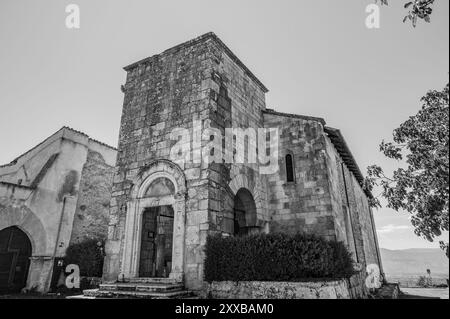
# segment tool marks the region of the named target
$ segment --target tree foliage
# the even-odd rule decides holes
[[[103,252],[104,243],[103,239],[97,239],[87,239],[81,242],[72,244],[67,248],[65,258],[66,264],[75,264],[79,266],[80,270],[80,275],[90,277],[101,277],[102,275],[103,261],[104,257]]]
[[[404,8],[409,10],[407,15],[404,17],[403,22],[410,20],[414,28],[416,27],[418,19],[421,19],[429,23],[431,21],[430,17],[433,11],[432,6],[435,0],[415,0],[413,1],[409,1],[404,4]],[[380,1],[381,5],[389,5],[387,0],[376,0],[376,2]]]
[[[368,176],[365,180],[365,188],[372,191],[374,187],[380,186],[382,190],[381,194],[387,201],[387,206],[397,211],[404,210],[411,214],[411,220],[416,235],[421,236],[432,242],[434,238],[449,230],[449,84],[441,91],[429,91],[421,100],[423,104],[422,109],[415,115],[411,117],[393,132],[393,142],[382,142],[379,149],[387,157],[404,163],[406,167],[401,167],[394,171],[392,176],[386,176],[381,167],[374,165],[368,167]],[[441,248],[445,250],[448,258],[448,243],[441,242]],[[381,207],[380,203],[377,197],[370,204]]]

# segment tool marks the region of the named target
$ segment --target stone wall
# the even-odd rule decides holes
[[[203,298],[226,299],[362,299],[368,297],[368,291],[365,285],[365,272],[361,272],[348,279],[325,281],[297,282],[218,282],[206,283]]]
[[[264,127],[278,127],[280,132],[279,157],[279,172],[268,176],[269,209],[272,220],[270,224],[270,232],[276,232],[295,233],[299,232],[319,235],[328,239],[336,239],[333,210],[328,179],[327,165],[324,153],[325,142],[323,130],[323,120],[298,116],[294,116],[273,112],[264,112]],[[285,157],[288,153],[293,156],[295,181],[287,183]]]
[[[127,212],[126,207],[131,200],[130,194],[133,183],[149,164],[158,159],[170,160],[172,147],[186,148],[198,151],[201,147],[190,140],[194,133],[194,119],[204,125],[209,118],[212,111],[210,106],[212,85],[212,67],[214,56],[213,40],[207,37],[188,42],[126,68],[127,78],[124,88],[124,99],[119,141],[119,152],[113,182],[108,239],[106,250],[107,256],[105,261],[104,280],[108,281],[117,279],[121,269],[121,259],[124,253],[125,228]],[[202,279],[202,247],[206,241],[208,231],[210,186],[208,182],[209,177],[216,174],[209,166],[194,162],[189,157],[189,162],[183,163],[182,159],[176,163],[184,173],[188,193],[184,195],[186,212],[185,233],[186,253],[185,278],[187,287],[195,288]],[[185,130],[176,140],[171,134],[176,128]]]
[[[251,148],[257,149],[256,140],[251,138],[251,133],[245,136],[243,141],[238,140],[236,136],[225,141],[226,134],[225,129],[231,128],[244,131],[249,128],[254,129],[263,128],[263,117],[261,111],[265,109],[265,94],[267,90],[247,69],[243,67],[240,61],[226,50],[221,42],[214,42],[216,55],[212,66],[214,74],[213,78],[215,82],[212,89],[219,98],[210,102],[212,111],[210,115],[211,126],[219,129],[223,138],[218,145],[225,145],[225,150],[229,150],[233,157],[233,163],[220,164],[214,163],[209,166],[213,173],[210,177],[210,220],[212,224],[211,230],[234,234],[234,202],[237,192],[241,189],[247,190],[251,195],[256,206],[256,219],[249,222],[245,226],[264,228],[268,220],[266,180],[265,176],[260,174],[258,160],[253,162],[249,156]],[[220,98],[221,94],[226,96],[225,100]]]
[[[87,239],[93,238],[106,239],[107,233],[107,227],[109,219],[109,207],[111,195],[112,177],[114,171],[114,167],[107,164],[101,154],[97,152],[88,150],[87,158],[82,170],[80,184],[78,194],[77,206],[74,219],[70,243],[77,243]]]
[[[375,227],[371,210],[369,206],[368,199],[361,186],[353,174],[348,168],[329,139],[326,138],[327,157],[330,179],[330,184],[332,189],[333,211],[334,211],[337,228],[336,232],[344,239],[354,256],[356,261],[364,266],[371,264],[377,264],[382,271],[381,259],[379,257],[379,251]]]
[[[214,145],[224,146],[225,127],[262,127],[262,117],[259,110],[264,108],[264,94],[266,89],[214,34],[207,34],[198,38],[175,47],[125,68],[127,72],[127,79],[123,89],[125,93],[120,133],[118,158],[113,181],[109,229],[104,275],[105,281],[115,280],[124,266],[120,263],[125,250],[124,245],[128,203],[132,201],[131,190],[139,176],[153,161],[162,159],[171,161],[183,171],[186,182],[185,206],[186,216],[185,225],[175,225],[175,227],[185,227],[185,242],[184,277],[185,285],[191,289],[201,289],[203,278],[204,245],[208,234],[215,232],[233,233],[233,215],[234,195],[241,188],[248,188],[257,203],[257,213],[261,221],[267,220],[266,212],[265,187],[252,166],[216,163],[194,162],[193,157],[202,147],[209,156],[218,153]],[[177,148],[188,149],[189,158],[174,159],[170,152]],[[201,141],[196,143],[197,126],[193,122],[198,122],[203,129],[210,128],[207,136],[201,136]],[[171,133],[182,128],[182,132],[177,141]]]
[[[350,209],[350,203],[349,205],[350,195],[348,189],[348,179],[351,173],[348,170],[329,139],[325,136],[325,142],[327,165],[328,179],[330,190],[332,207],[335,224],[335,229],[337,237],[341,241],[345,242],[351,253],[355,262],[363,261],[365,258],[362,250],[357,248],[362,245],[361,236],[361,231],[357,212]]]

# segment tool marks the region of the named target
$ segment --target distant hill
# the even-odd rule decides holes
[[[427,269],[430,269],[432,275],[446,275],[448,279],[449,269],[449,260],[441,249],[417,249],[395,250],[382,249],[380,249],[384,271],[387,276],[402,276],[421,275],[425,275]]]

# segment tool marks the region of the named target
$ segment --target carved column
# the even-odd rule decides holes
[[[135,265],[133,256],[135,256],[136,238],[136,227],[138,215],[139,207],[139,201],[140,200],[136,199],[128,202],[126,221],[125,228],[125,242],[123,246],[122,258],[121,273],[118,277],[133,278],[136,276]]]
[[[172,269],[170,274],[170,278],[175,279],[179,281],[183,281],[184,277],[184,263],[185,241],[185,232],[186,214],[185,207],[186,203],[185,198],[185,194],[180,192],[175,195],[174,210],[174,224],[173,241],[172,264]]]

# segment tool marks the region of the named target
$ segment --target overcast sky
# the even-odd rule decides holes
[[[419,98],[430,89],[442,89],[448,81],[449,63],[449,1],[436,0],[431,24],[420,23],[415,29],[409,24],[402,24],[404,0],[390,1],[390,6],[381,8],[380,29],[367,29],[365,7],[374,0],[316,0],[312,1],[286,0],[254,0],[124,1],[0,0],[0,163],[7,163],[65,125],[70,126],[108,144],[117,145],[123,96],[119,86],[124,83],[126,74],[122,67],[209,31],[215,32],[271,91],[267,95],[267,106],[278,111],[323,117],[330,126],[340,128],[362,170],[372,163],[379,163],[389,172],[397,163],[385,160],[378,150],[379,141],[391,138],[392,130],[420,109]],[[407,215],[382,208],[374,213],[381,247],[395,249],[417,247],[439,247],[414,235]],[[65,25],[65,6],[71,3],[79,4],[81,12],[81,28],[69,30]]]

